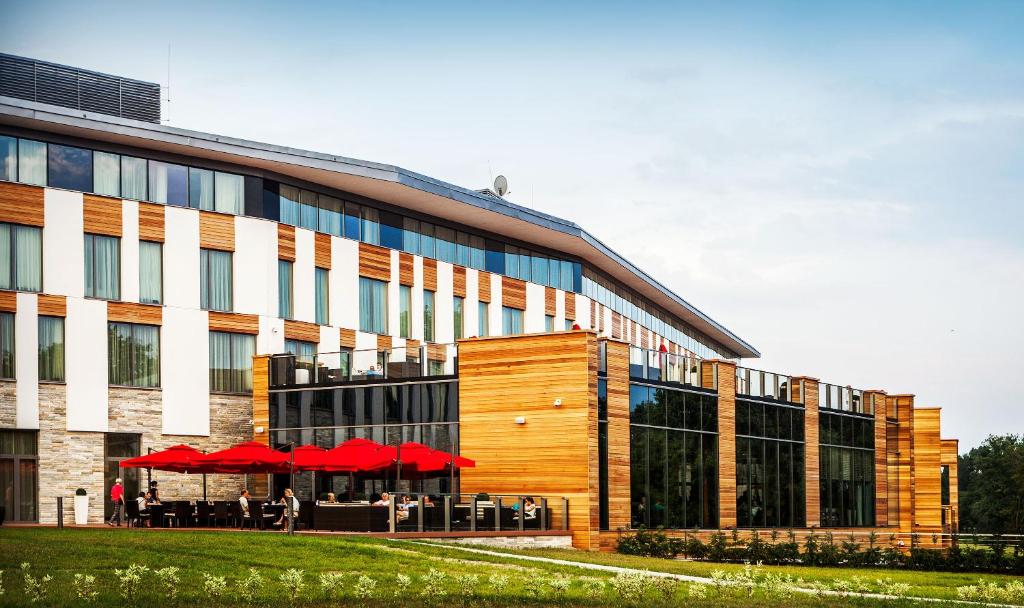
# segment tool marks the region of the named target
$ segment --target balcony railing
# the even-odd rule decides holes
[[[833,384],[819,383],[819,409],[827,409],[853,413],[874,415],[875,407],[873,398],[866,398],[864,391],[847,386],[843,387]]]
[[[456,343],[444,344],[427,344],[416,347],[395,347],[388,349],[345,350],[308,356],[285,354],[271,356],[269,388],[280,388],[311,385],[329,385],[359,381],[387,381],[456,376],[458,351]]]
[[[736,387],[737,395],[774,399],[787,402],[791,401],[792,389],[792,380],[790,376],[743,367],[737,367],[736,374],[737,378]]]
[[[630,347],[630,361],[629,372],[630,378],[635,379],[685,384],[697,387],[701,386],[701,359],[694,356],[678,355],[637,347]]]

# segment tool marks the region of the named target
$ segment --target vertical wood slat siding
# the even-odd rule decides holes
[[[735,428],[736,364],[728,361],[717,361],[718,401],[719,465],[718,475],[719,479],[719,528],[734,528],[737,523],[736,439]]]
[[[232,333],[238,333],[256,335],[259,333],[259,322],[258,315],[209,311],[208,325],[209,331],[218,331]]]
[[[285,339],[297,340],[307,342],[319,343],[320,339],[320,328],[318,324],[299,321],[289,320],[285,320],[284,325]]]
[[[914,424],[914,504],[914,531],[932,532],[941,530],[941,475],[940,471],[941,457],[940,418],[941,413],[939,408],[915,408],[913,412]]]
[[[333,267],[331,265],[332,255],[332,244],[331,235],[323,233],[315,232],[315,266],[321,268],[329,270]]]
[[[888,487],[886,419],[885,393],[881,391],[865,391],[864,400],[871,399],[875,405],[874,424],[875,456],[875,525],[880,527],[888,525]]]
[[[481,302],[490,303],[492,299],[491,289],[492,274],[484,271],[478,271],[478,300]]]
[[[437,264],[436,260],[429,258],[423,258],[423,289],[436,292],[437,290]]]
[[[453,266],[453,296],[466,298],[466,269],[461,266]]]
[[[887,398],[898,419],[897,433],[896,460],[896,475],[899,481],[897,492],[898,502],[898,525],[901,532],[913,532],[913,504],[914,500],[913,485],[913,442],[914,424],[913,415],[914,395],[892,395]],[[889,522],[890,526],[897,522]]]
[[[83,228],[85,233],[121,237],[123,232],[122,221],[122,213],[123,205],[122,200],[89,194],[83,194]]]
[[[107,302],[107,311],[108,321],[153,325],[162,325],[162,313],[163,307],[159,305],[155,305],[139,304],[127,302]]]
[[[626,529],[631,526],[631,493],[630,428],[629,395],[629,348],[626,343],[607,340],[607,393],[608,437],[608,498],[609,530]]]
[[[146,203],[138,203],[139,215],[139,239],[143,241],[160,242],[165,242],[165,207],[161,205]]]
[[[391,257],[390,250],[385,248],[365,243],[359,243],[359,275],[361,276],[380,280],[385,282],[390,281],[391,273]]]
[[[48,295],[40,294],[37,301],[38,315],[43,316],[66,317],[66,296],[58,295]]]
[[[502,304],[504,306],[521,310],[525,310],[526,306],[526,290],[524,281],[504,276],[502,278]]]
[[[948,467],[949,473],[949,494],[950,500],[949,504],[952,509],[947,523],[953,531],[958,530],[958,517],[959,513],[958,504],[958,440],[954,439],[943,439],[941,442],[941,464]]]
[[[525,492],[551,498],[564,496],[569,499],[569,521],[575,547],[590,549],[595,505],[590,504],[596,454],[596,364],[596,338],[591,332],[561,332],[525,336],[473,339],[460,342],[459,363],[460,389],[460,453],[477,461],[477,467],[461,471],[462,493],[519,494]],[[515,424],[516,416],[524,416],[525,424]],[[560,508],[559,500],[551,500],[551,508]],[[554,399],[562,399],[561,407],[553,407]],[[542,453],[543,467],[537,464]]]
[[[0,222],[5,222],[42,227],[44,223],[44,191],[42,187],[0,182]]]
[[[612,326],[611,331],[611,335],[613,339],[623,339],[622,322],[622,316],[618,313],[613,311],[611,324]]]
[[[389,335],[377,335],[377,352],[387,352],[391,351],[392,347],[392,337]]]
[[[199,223],[200,233],[200,248],[224,251],[235,251],[235,217],[225,214],[205,211],[200,211]]]
[[[17,293],[12,291],[0,291],[0,312],[17,312]]]
[[[278,224],[278,258],[281,260],[295,262],[295,227],[283,224]]]
[[[545,315],[554,316],[556,313],[556,298],[557,290],[551,287],[545,287]]]
[[[576,300],[575,293],[571,292],[565,292],[565,318],[571,321],[576,321]]]
[[[399,252],[399,284],[407,286],[414,286],[414,259],[413,255],[403,252]]]
[[[345,329],[343,328],[339,330],[339,337],[340,347],[343,348],[354,349],[356,345],[356,331],[351,329]]]
[[[253,361],[253,440],[269,446],[269,355],[254,355]],[[261,428],[263,432],[256,432]]]
[[[820,455],[819,398],[820,384],[818,380],[809,378],[800,378],[800,383],[804,406],[805,468],[804,476],[805,482],[805,502],[806,526],[811,527],[820,526]]]

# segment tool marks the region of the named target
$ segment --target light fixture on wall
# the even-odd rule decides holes
[[[554,407],[559,407],[562,405],[562,401],[560,398],[556,398],[553,403]]]
[[[526,423],[526,418],[522,416],[519,416],[514,419],[515,424],[520,425],[522,425]]]
[[[263,426],[259,426],[254,428],[254,433],[258,434],[262,434],[264,432],[264,428]]]

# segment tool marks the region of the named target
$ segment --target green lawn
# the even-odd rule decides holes
[[[474,554],[447,547],[343,536],[288,536],[278,533],[78,529],[0,528],[0,566],[4,591],[0,598],[1,606],[84,606],[88,604],[76,596],[73,581],[75,573],[94,575],[99,596],[90,605],[107,606],[264,605],[289,606],[289,594],[278,578],[287,568],[303,569],[305,585],[294,604],[304,606],[361,605],[415,606],[425,604],[449,606],[528,606],[543,605],[591,606],[635,604],[645,606],[691,605],[706,606],[875,606],[884,602],[862,598],[840,598],[798,594],[793,597],[758,588],[751,599],[743,589],[719,590],[674,583],[665,591],[652,587],[630,603],[628,590],[614,587],[609,573]],[[702,575],[718,566],[570,551],[528,551],[532,554]],[[170,600],[151,571],[143,576],[140,595],[129,601],[120,597],[115,571],[135,563],[154,569],[172,566],[181,568],[177,599]],[[50,574],[49,593],[41,603],[30,604],[25,592],[20,563],[31,563],[29,573],[37,579]],[[255,602],[241,599],[238,584],[255,567],[266,583]],[[914,582],[931,589],[973,579],[946,575],[914,575],[905,573],[891,576],[914,577]],[[225,577],[226,587],[221,597],[212,599],[204,588],[204,574]],[[341,587],[325,595],[317,577],[323,573],[341,573]],[[814,569],[786,569],[806,579],[831,579],[833,573]],[[356,594],[359,576],[372,577],[375,587],[367,599]],[[446,574],[435,586],[421,578],[433,569]],[[498,589],[490,580],[491,574],[506,578],[507,586]],[[410,587],[400,591],[399,574],[411,577]],[[443,591],[443,596],[431,594],[431,589]],[[847,570],[835,574],[847,577]]]

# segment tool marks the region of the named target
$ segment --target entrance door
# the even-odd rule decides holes
[[[0,431],[0,505],[4,510],[4,519],[8,521],[35,522],[38,518],[37,431]]]
[[[126,501],[133,499],[137,496],[140,490],[140,468],[120,469],[119,464],[122,460],[140,455],[141,445],[141,436],[137,434],[115,433],[107,433],[105,444],[105,487],[103,499],[105,519],[109,519],[113,514],[113,505],[108,497],[116,479],[122,478]]]

